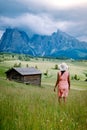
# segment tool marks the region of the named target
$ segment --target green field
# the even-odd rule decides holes
[[[65,61],[63,60],[54,59],[30,58],[28,56],[28,60],[26,61],[24,56],[21,61],[17,58],[20,56],[6,55],[1,55],[0,68],[0,130],[86,130],[87,128],[87,81],[85,81],[87,78],[87,61],[78,61],[66,60],[65,62],[69,65],[69,69],[71,77],[71,89],[68,96],[66,104],[62,102],[61,106],[58,102],[57,97],[57,93],[54,93],[53,89],[54,87],[58,70],[54,68],[58,64]],[[29,85],[24,85],[26,84],[19,83],[12,81],[7,80],[5,76],[5,71],[14,66],[15,62],[17,64],[21,63],[21,67],[26,67],[27,64],[30,68],[31,66],[36,67],[41,70],[42,74],[42,76],[41,87]],[[74,79],[75,75],[77,75],[77,79]],[[47,72],[47,76],[43,74]]]

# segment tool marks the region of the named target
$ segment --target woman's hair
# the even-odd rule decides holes
[[[61,71],[61,75],[64,75],[62,74],[66,71]]]

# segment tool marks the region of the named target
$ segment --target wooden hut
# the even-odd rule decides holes
[[[19,82],[22,82],[28,84],[39,85],[40,87],[41,83],[41,75],[42,75],[41,71],[33,67],[29,67],[25,68],[14,68],[10,69],[4,73],[6,73],[6,75],[7,79],[12,80]]]

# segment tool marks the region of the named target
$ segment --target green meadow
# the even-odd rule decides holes
[[[19,55],[9,54],[11,55],[5,54],[1,54],[0,57],[0,130],[86,130],[87,128],[87,61],[76,61],[67,59],[65,60],[58,59],[40,58],[34,58],[22,55],[23,56]],[[5,75],[5,71],[14,66],[20,65],[20,67],[27,67],[25,66],[32,67],[30,66],[37,67],[42,72],[41,87],[31,85],[27,85],[25,84],[7,80]],[[57,92],[54,92],[53,89],[56,81],[57,71],[58,73],[57,65],[61,63],[61,62],[65,62],[68,63],[71,80],[71,87],[67,101],[65,105],[62,101],[61,106],[58,102],[57,96]]]

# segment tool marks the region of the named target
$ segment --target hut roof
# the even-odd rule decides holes
[[[12,68],[11,71],[12,69],[16,71],[22,75],[30,75],[41,74],[41,71],[33,67],[29,67],[25,68]],[[6,73],[9,71],[10,71],[9,69]]]

